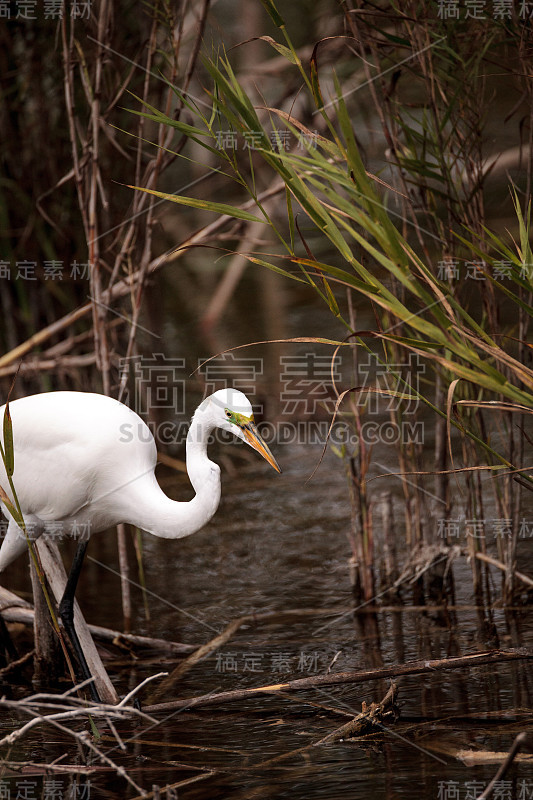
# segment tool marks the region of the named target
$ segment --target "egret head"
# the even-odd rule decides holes
[[[281,469],[255,426],[253,412],[251,404],[247,397],[237,389],[224,389],[216,392],[204,401],[209,403],[214,422],[216,426],[237,436],[258,452],[280,473]]]

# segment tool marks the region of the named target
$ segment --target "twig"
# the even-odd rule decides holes
[[[126,695],[123,699],[117,706],[117,708],[123,708],[127,702],[133,698],[140,690],[143,687],[148,683],[154,680],[168,675],[168,672],[162,672],[154,675],[150,676],[145,679],[136,687]]]
[[[88,354],[58,356],[54,358],[34,358],[25,362],[20,365],[22,374],[43,371],[53,370],[59,368],[69,370],[79,367],[87,367],[95,364],[96,358],[94,353],[86,353]],[[14,373],[19,366],[13,364],[0,370],[0,377],[5,377]]]
[[[395,705],[397,696],[397,688],[396,684],[392,684],[382,701],[379,703],[372,703],[369,708],[363,707],[362,712],[355,716],[350,720],[315,743],[313,746],[318,746],[335,742],[348,737],[361,734],[381,720],[384,714],[390,714]]]
[[[254,695],[271,694],[281,691],[295,691],[323,686],[362,682],[405,675],[433,673],[444,670],[475,667],[480,665],[526,659],[533,659],[533,648],[520,648],[506,651],[494,651],[471,654],[466,656],[432,660],[410,662],[403,664],[363,671],[353,671],[298,679],[283,683],[217,693],[210,695],[172,701],[155,705],[149,705],[144,709],[148,713],[176,710],[184,707],[193,708],[201,706],[232,702],[253,697]]]
[[[475,552],[475,558],[490,564],[505,572],[508,570],[507,565],[493,557],[481,552]],[[527,585],[533,588],[533,579],[523,573],[515,570],[514,573],[515,577]]]
[[[32,659],[35,653],[35,649],[32,649],[23,656],[12,662],[6,666],[0,669],[0,676],[4,677],[10,672],[15,670],[19,667],[24,665],[27,662]]]
[[[52,773],[65,774],[71,773],[85,775],[89,776],[102,769],[112,769],[109,767],[83,766],[79,764],[57,764],[56,762],[48,763],[40,763],[32,761],[13,761],[6,759],[0,759],[0,766],[7,767],[13,770],[17,769],[21,771],[30,768],[33,775],[39,774],[48,775]]]
[[[51,714],[43,714],[35,710],[38,706],[42,708],[43,704],[21,700],[17,701],[9,701],[3,698],[0,701],[0,706],[34,715],[32,719],[19,728],[0,739],[0,746],[8,746],[13,744],[36,726],[42,723],[53,723],[65,720],[73,720],[80,717],[90,716],[94,718],[112,718],[121,719],[128,714],[135,714],[155,724],[156,720],[147,714],[132,707],[122,707],[117,712],[117,706],[107,704],[89,705],[85,707],[70,708]]]

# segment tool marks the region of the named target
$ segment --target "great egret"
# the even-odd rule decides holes
[[[231,388],[216,392],[205,399],[195,411],[186,440],[186,465],[196,495],[188,502],[173,501],[164,494],[155,478],[157,453],[154,439],[148,427],[137,414],[119,401],[99,394],[63,391],[38,394],[10,402],[14,445],[14,464],[13,483],[28,532],[32,541],[41,536],[71,535],[79,541],[59,611],[86,679],[91,677],[73,623],[74,595],[90,535],[125,521],[162,538],[177,539],[198,531],[211,519],[220,502],[220,468],[207,457],[207,441],[215,427],[231,432],[255,449],[280,473],[279,466],[255,427],[251,403],[242,392]],[[2,509],[9,522],[6,535],[0,549],[0,572],[27,549],[27,542],[20,529],[3,504]],[[13,502],[3,462],[0,458],[0,485]],[[0,410],[0,424],[4,418],[4,405]]]

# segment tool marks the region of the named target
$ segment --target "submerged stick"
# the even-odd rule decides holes
[[[360,735],[382,722],[384,716],[397,714],[397,710],[395,710],[397,695],[398,694],[397,685],[393,683],[383,699],[380,703],[372,703],[369,708],[363,703],[363,710],[349,721],[328,734],[312,745],[317,746],[334,743],[346,738]]]
[[[349,683],[358,683],[385,678],[393,678],[397,676],[430,673],[434,674],[441,670],[475,667],[479,665],[491,664],[516,660],[533,659],[533,648],[519,648],[505,651],[492,651],[472,654],[466,656],[429,660],[422,660],[369,670],[343,672],[335,674],[328,674],[298,679],[284,683],[262,686],[249,689],[234,690],[210,695],[183,699],[147,706],[143,709],[148,713],[176,710],[185,707],[191,709],[196,707],[236,701],[262,694],[274,694],[280,691],[295,691]]]

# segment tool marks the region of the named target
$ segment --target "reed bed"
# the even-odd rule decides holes
[[[136,185],[143,194],[240,220],[243,225],[264,223],[277,245],[268,252],[243,253],[250,262],[311,286],[345,332],[336,345],[373,354],[387,375],[387,386],[368,383],[354,358],[353,389],[337,389],[337,412],[347,416],[357,432],[366,412],[360,396],[375,392],[399,399],[390,414],[400,423],[408,402],[430,410],[435,427],[435,490],[449,517],[451,494],[460,474],[466,490],[466,525],[462,545],[470,556],[475,590],[481,591],[486,538],[478,532],[484,523],[482,476],[490,475],[496,507],[509,528],[497,541],[507,599],[517,586],[515,572],[522,490],[533,486],[527,463],[527,419],[532,410],[533,373],[526,357],[531,298],[530,198],[531,152],[524,143],[518,178],[506,187],[515,215],[510,234],[487,226],[485,186],[500,157],[486,157],[484,133],[492,90],[487,77],[488,65],[496,60],[521,86],[530,55],[519,19],[452,22],[438,19],[433,9],[410,3],[400,10],[394,6],[357,3],[345,11],[343,36],[318,42],[305,60],[292,41],[281,13],[270,0],[264,1],[278,37],[261,37],[286,63],[287,84],[299,86],[296,108],[257,99],[234,70],[230,56],[222,53],[204,59],[210,108],[197,104],[174,86],[175,102],[187,109],[190,121],[185,122],[137,99],[145,110],[131,109],[134,114],[192,141],[226,177],[228,189],[241,203],[221,203]],[[424,496],[425,442],[400,447],[398,454],[405,504],[405,535],[408,546],[433,561],[432,545],[449,542]],[[351,537],[357,587],[366,599],[373,595],[373,508],[367,480],[372,452],[361,443],[355,450],[342,449],[351,488],[353,525]],[[386,166],[377,173],[368,170],[352,96],[362,83],[366,88],[386,147]],[[272,186],[280,179],[285,189],[285,207],[268,208],[258,197],[259,180]],[[424,386],[418,387],[400,367],[411,353],[426,372]],[[353,308],[364,299],[374,312],[375,327],[360,331]],[[330,47],[349,56],[322,67],[322,55]],[[247,195],[254,202],[255,212],[241,205]],[[243,156],[240,141],[252,143]]]

